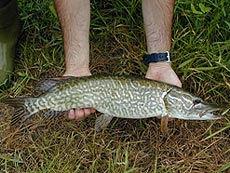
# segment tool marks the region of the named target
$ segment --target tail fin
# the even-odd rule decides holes
[[[25,104],[25,102],[27,98],[9,98],[2,101],[2,102],[14,108],[14,113],[12,117],[11,124],[14,125],[20,122],[21,123],[22,123],[28,118],[32,115],[31,114],[27,108]]]

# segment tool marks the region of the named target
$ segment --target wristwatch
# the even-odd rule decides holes
[[[167,52],[160,53],[156,53],[148,54],[144,55],[143,60],[144,63],[146,64],[160,62],[171,62],[170,57],[170,55],[169,51],[165,51]]]

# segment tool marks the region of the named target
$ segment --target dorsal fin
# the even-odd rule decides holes
[[[44,79],[39,82],[38,83],[36,88],[37,90],[42,92],[46,92],[52,88],[56,85],[62,82],[71,78],[71,76],[62,76],[64,77],[54,78],[50,78]]]

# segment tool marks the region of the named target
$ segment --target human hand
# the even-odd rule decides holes
[[[182,87],[181,81],[180,81],[178,77],[174,71],[171,67],[170,63],[166,62],[159,62],[157,63],[150,63],[145,77],[149,79],[150,79],[163,82],[180,87]]]
[[[71,109],[68,114],[68,118],[70,119],[74,119],[79,121],[85,118],[90,115],[90,114],[95,113],[96,110],[92,108],[83,108],[81,109]],[[90,76],[91,74],[88,68],[81,68],[83,69],[79,69],[74,71],[70,71],[66,70],[63,76],[74,76],[78,77],[85,76]]]

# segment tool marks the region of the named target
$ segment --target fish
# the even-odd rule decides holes
[[[23,123],[29,118],[41,111],[47,112],[44,115],[48,117],[55,117],[62,113],[70,110],[74,108],[94,108],[102,114],[96,118],[95,125],[95,130],[99,131],[107,127],[113,118],[141,119],[155,117],[161,118],[161,132],[166,131],[169,119],[198,120],[215,120],[223,117],[214,114],[220,108],[215,105],[206,102],[201,98],[196,96],[178,87],[169,84],[140,77],[122,76],[89,76],[87,77],[67,77],[63,79],[45,79],[39,84],[39,88],[43,93],[37,97],[20,98],[20,97],[5,99],[3,102],[8,105],[14,107],[15,111],[12,117],[12,124]]]

